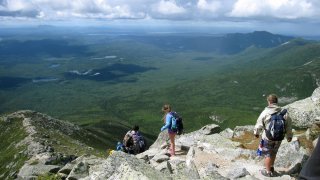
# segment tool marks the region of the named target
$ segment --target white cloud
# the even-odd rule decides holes
[[[20,17],[26,18],[48,20],[69,20],[73,18],[94,19],[146,19],[193,20],[216,21],[222,20],[241,21],[251,20],[262,21],[268,19],[275,21],[280,20],[289,22],[301,19],[320,22],[320,0],[0,0],[0,19],[8,18],[12,17],[12,19]]]
[[[199,8],[201,10],[207,10],[213,12],[215,12],[221,8],[221,2],[217,1],[207,2],[207,0],[199,0],[197,4],[197,8]]]
[[[15,11],[24,10],[24,11],[28,10],[33,9],[32,4],[29,3],[24,1],[18,0],[10,0],[12,1],[7,1],[7,5],[6,3],[7,7],[6,5],[8,11]]]
[[[160,13],[165,15],[178,14],[186,12],[186,11],[183,7],[179,7],[176,3],[175,1],[171,1],[161,0],[160,2],[154,5],[154,10]]]
[[[315,8],[310,0],[254,0],[237,0],[232,10],[229,14],[230,17],[240,17],[244,18],[251,17],[269,17],[285,19],[291,19],[311,17],[317,14]]]

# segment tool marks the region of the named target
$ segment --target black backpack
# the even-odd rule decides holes
[[[265,129],[267,138],[270,140],[275,141],[281,141],[284,139],[285,135],[285,121],[284,116],[287,112],[286,108],[281,111],[277,112],[273,114],[271,114],[271,117],[269,126]]]
[[[175,132],[179,135],[181,135],[183,132],[183,123],[181,115],[180,117],[178,113],[173,111],[172,113],[171,111],[171,114],[173,117],[171,121],[171,125],[170,126],[171,130]]]

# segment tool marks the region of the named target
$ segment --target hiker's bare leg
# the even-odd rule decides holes
[[[175,134],[173,133],[169,133],[170,143],[170,150],[171,152],[170,153],[172,156],[175,155]]]
[[[269,157],[265,157],[265,167],[268,172],[272,171],[271,170],[272,160],[273,159]]]
[[[270,157],[266,157],[265,160],[265,165],[266,169],[268,172],[271,171],[271,167],[275,166],[274,165],[274,164],[276,157],[276,153],[272,152],[271,154],[270,152]]]
[[[274,164],[276,157],[277,154],[274,154],[271,158],[271,163],[270,168],[275,166],[274,165]]]

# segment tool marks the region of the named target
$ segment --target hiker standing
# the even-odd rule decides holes
[[[274,172],[274,163],[276,156],[278,150],[280,146],[285,133],[288,142],[292,141],[292,127],[291,120],[288,114],[285,109],[283,109],[277,105],[278,99],[276,95],[272,94],[267,97],[268,105],[263,111],[260,115],[255,126],[254,131],[254,135],[259,139],[259,134],[263,129],[262,138],[260,144],[263,148],[263,152],[262,152],[265,156],[264,162],[265,166],[265,170],[261,170],[261,174],[265,176],[271,177],[275,175]],[[282,121],[278,121],[277,126],[279,127],[273,126],[278,131],[270,131],[270,124],[275,124],[271,118],[275,115],[283,117]],[[280,138],[273,138],[274,136],[278,136],[276,132],[280,132],[279,134]],[[279,122],[283,122],[282,124],[283,130],[281,130],[281,123]],[[270,134],[274,135],[271,138]]]
[[[164,114],[163,120],[165,124],[161,129],[161,131],[165,131],[163,130],[168,129],[168,131],[170,142],[170,155],[173,156],[175,155],[175,139],[176,131],[171,130],[172,119],[174,118],[172,114],[169,112],[171,112],[171,108],[170,105],[166,104],[162,107],[162,112],[163,110]]]

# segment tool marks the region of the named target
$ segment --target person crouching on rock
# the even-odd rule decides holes
[[[176,132],[171,129],[172,122],[173,116],[170,112],[171,112],[171,108],[169,104],[165,104],[162,108],[162,110],[164,113],[164,115],[163,120],[165,124],[161,129],[161,131],[165,131],[163,130],[168,129],[168,131],[170,142],[170,155],[173,156],[175,155],[175,138]]]

